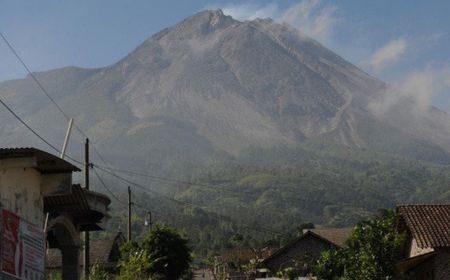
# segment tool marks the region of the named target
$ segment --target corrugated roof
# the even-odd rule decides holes
[[[397,214],[399,215],[399,219],[403,220],[420,248],[450,247],[450,205],[426,205],[422,204],[420,205],[402,205],[397,207]]]
[[[71,192],[67,194],[49,195],[44,197],[44,211],[52,213],[57,212],[77,213],[90,210],[90,208],[83,190],[79,184],[74,184],[71,188]]]
[[[62,213],[69,213],[76,221],[79,225],[81,231],[93,231],[102,230],[100,223],[104,217],[109,217],[107,207],[111,201],[106,195],[86,190],[82,188],[79,184],[76,184],[71,186],[71,192],[66,194],[49,195],[44,197],[44,212],[50,212],[52,215]],[[105,203],[103,211],[94,205],[90,207],[87,195],[94,196],[97,200],[95,201]]]
[[[64,160],[59,157],[38,149],[34,148],[30,148],[0,148],[0,159],[18,158],[35,157],[37,162],[37,166],[35,168],[40,172],[44,174],[49,173],[57,173],[76,172],[81,171],[80,169],[67,161]]]

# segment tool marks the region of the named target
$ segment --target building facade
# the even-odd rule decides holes
[[[397,269],[399,273],[407,275],[411,279],[416,279],[420,280],[424,279],[431,280],[450,279],[450,205],[403,205],[397,207],[397,214],[396,231],[401,234],[405,234],[406,244],[403,253],[403,259],[397,263]]]
[[[81,170],[65,160],[40,150],[32,148],[12,148],[10,149],[0,149],[0,207],[18,216],[22,220],[43,231],[46,224],[45,238],[49,247],[59,249],[61,253],[64,280],[78,280],[80,276],[79,256],[83,248],[83,243],[79,234],[84,231],[102,230],[102,225],[108,217],[107,208],[110,203],[109,198],[102,194],[86,190],[79,185],[72,184],[72,173]]]
[[[290,267],[297,268],[302,276],[306,276],[310,272],[311,266],[320,256],[323,251],[330,250],[334,250],[339,248],[345,246],[345,242],[350,236],[353,228],[323,228],[321,229],[309,229],[304,232],[302,236],[291,242],[274,253],[263,261],[263,266],[271,271],[272,274]]]

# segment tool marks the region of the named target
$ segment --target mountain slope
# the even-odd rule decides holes
[[[371,77],[322,46],[289,26],[277,24],[268,19],[243,22],[236,21],[219,10],[201,12],[153,36],[116,64],[100,69],[83,69],[71,67],[37,74],[39,79],[61,105],[85,127],[111,158],[123,158],[122,150],[115,147],[127,147],[127,154],[152,156],[159,151],[163,154],[172,159],[171,151],[180,154],[186,153],[188,161],[215,153],[237,155],[244,149],[257,146],[267,148],[280,145],[293,145],[317,138],[352,147],[388,152],[392,150],[376,144],[381,136],[383,143],[393,143],[395,152],[409,156],[433,160],[428,154],[447,154],[439,146],[416,133],[409,133],[372,114],[366,106],[386,88],[385,84]],[[41,128],[52,122],[53,127],[42,130],[53,138],[61,139],[64,129],[64,121],[53,125],[59,119],[54,109],[37,93],[38,89],[29,78],[1,83],[0,89],[5,99],[30,119],[33,125]],[[171,139],[147,148],[144,139],[159,137]],[[374,135],[363,131],[376,127],[380,134]],[[417,147],[424,148],[426,152],[416,152]],[[445,138],[436,144],[446,143]],[[185,145],[185,149],[173,149]]]
[[[151,171],[156,174],[181,177],[194,175],[213,162],[235,159],[248,150],[256,148],[292,147],[316,143],[341,146],[355,149],[444,163],[449,162],[449,115],[432,108],[429,115],[412,118],[413,112],[405,107],[383,116],[373,113],[369,105],[382,97],[388,85],[370,76],[294,28],[265,19],[239,22],[219,11],[202,11],[152,36],[121,60],[111,66],[95,69],[69,67],[35,74],[39,80],[67,113],[75,118],[80,127],[84,128],[108,159],[119,167],[133,166],[140,171]],[[39,91],[30,77],[0,83],[1,97],[31,124],[55,144],[62,143],[67,122]],[[33,145],[31,136],[4,111],[0,111],[0,117],[5,121],[0,124],[1,146]],[[81,152],[82,139],[74,134],[69,152],[76,154]]]

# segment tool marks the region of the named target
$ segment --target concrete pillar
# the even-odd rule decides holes
[[[64,246],[60,247],[61,252],[62,256],[62,279],[65,280],[79,280],[80,278],[80,247],[78,246],[73,245],[71,246]]]

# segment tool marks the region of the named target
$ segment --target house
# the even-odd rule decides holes
[[[122,232],[118,232],[116,235],[111,238],[102,240],[90,240],[90,258],[91,264],[98,265],[101,269],[110,274],[115,274],[118,262],[120,258],[120,248],[125,242],[126,244],[126,239]],[[48,250],[46,266],[47,270],[52,271],[60,271],[62,267],[62,262],[61,253],[57,248]],[[80,255],[80,265],[82,268],[83,263]]]
[[[450,205],[403,205],[396,208],[397,214],[396,231],[401,234],[405,234],[406,240],[406,245],[403,254],[403,259],[398,262],[396,266],[398,271],[407,275],[412,279],[425,279],[429,280],[438,279],[450,279]]]
[[[50,248],[57,248],[61,251],[62,273],[65,280],[78,280],[80,275],[79,256],[84,244],[80,238],[80,232],[102,230],[103,224],[108,217],[108,206],[111,202],[109,198],[102,194],[87,190],[78,185],[72,184],[72,173],[82,171],[72,164],[56,156],[34,148],[1,148],[0,153],[0,206],[2,210],[2,240],[0,248],[2,252],[0,278],[12,276],[30,279],[43,279],[45,266],[45,243]],[[44,233],[44,224],[48,230]]]
[[[320,256],[323,251],[337,249],[345,246],[345,242],[349,239],[353,228],[321,228],[319,229],[308,229],[304,231],[303,235],[281,248],[271,255],[263,260],[262,265],[273,273],[284,270],[289,267],[294,267],[300,270],[301,276],[306,276],[310,271],[310,264],[316,261]]]
[[[215,257],[214,274],[218,278],[219,275],[223,276],[227,279],[233,279],[237,280],[242,279],[253,279],[256,274],[258,274],[256,268],[251,268],[250,262],[258,262],[272,254],[275,250],[280,247],[272,241],[266,244],[263,248],[259,250],[251,248],[238,246],[225,251],[221,256]]]

